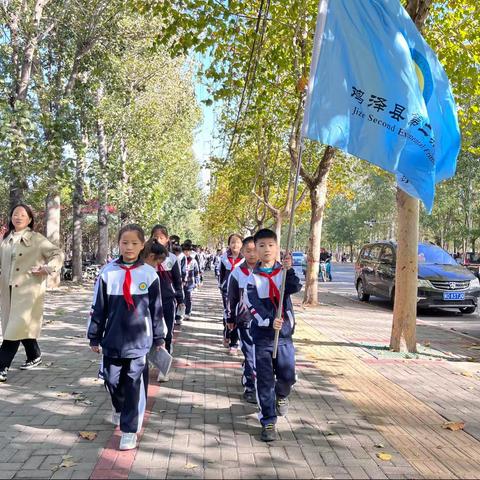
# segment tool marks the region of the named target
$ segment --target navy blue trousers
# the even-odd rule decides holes
[[[255,391],[254,368],[254,360],[253,341],[250,335],[249,328],[237,327],[239,337],[240,341],[240,347],[244,357],[243,369],[242,384],[244,387],[246,392],[251,392]]]
[[[275,424],[277,420],[276,405],[276,399],[281,398],[288,397],[296,380],[295,371],[295,354],[293,342],[291,340],[283,343],[279,343],[278,347],[277,358],[273,360],[273,343],[270,345],[264,345],[254,344],[255,373],[257,396],[258,403],[260,407],[259,418],[262,425]]]
[[[221,291],[224,310],[223,313],[223,320],[224,328],[223,335],[224,339],[229,339],[229,347],[238,347],[239,339],[238,329],[234,328],[233,330],[229,330],[226,323],[228,303],[228,297],[226,292]]]
[[[130,358],[114,358],[103,356],[103,373],[105,385],[111,396],[112,404],[115,412],[120,413],[120,430],[125,433],[138,433],[141,429],[146,406],[148,383],[148,364],[146,357]]]
[[[173,298],[167,300],[162,304],[163,308],[163,314],[167,329],[167,333],[165,339],[165,347],[170,354],[171,352],[172,341],[173,339],[174,327],[176,308],[176,302]]]
[[[185,286],[184,287],[184,288],[185,308],[185,315],[189,315],[191,314],[192,306],[192,298],[191,294],[192,294],[193,287]]]

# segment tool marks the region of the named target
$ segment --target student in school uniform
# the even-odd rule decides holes
[[[249,278],[258,261],[258,256],[255,247],[254,238],[251,236],[244,239],[241,252],[245,259],[243,263],[232,271],[229,277],[227,291],[228,300],[227,327],[231,332],[235,327],[238,332],[241,350],[244,356],[243,369],[242,384],[244,388],[243,398],[250,403],[257,403],[256,397],[254,375],[253,341],[249,330],[251,319],[251,314],[244,301],[245,289]]]
[[[96,282],[93,301],[87,335],[92,351],[103,354],[103,376],[112,401],[113,409],[112,422],[120,427],[121,433],[120,450],[129,450],[137,447],[137,434],[141,429],[145,410],[148,381],[148,369],[147,354],[153,344],[157,350],[164,348],[166,328],[163,318],[159,278],[155,270],[139,257],[146,241],[142,228],[131,223],[120,230],[118,238],[120,257],[103,268]]]
[[[190,318],[192,309],[192,293],[195,288],[199,285],[200,281],[198,265],[191,255],[192,251],[191,249],[191,245],[187,243],[182,245],[182,249],[185,256],[185,269],[183,273],[182,271],[183,277],[184,293],[186,310],[185,308],[185,316],[184,318],[188,320]]]
[[[151,237],[164,247],[166,256],[162,262],[158,263],[157,267],[157,272],[160,278],[160,284],[162,296],[163,314],[168,330],[165,341],[165,346],[170,355],[172,352],[172,342],[174,330],[175,317],[177,306],[181,307],[184,303],[184,297],[182,279],[180,266],[177,257],[174,253],[166,251],[169,245],[169,237],[167,228],[162,225],[156,225],[152,228]],[[159,378],[159,381],[167,381],[163,378]]]
[[[228,249],[221,257],[219,272],[219,287],[221,292],[224,310],[223,319],[224,326],[223,339],[224,346],[228,348],[231,355],[238,355],[238,333],[236,329],[230,330],[227,327],[227,316],[228,302],[227,293],[228,279],[232,271],[244,261],[241,251],[243,238],[238,234],[233,233],[228,238]]]
[[[172,248],[172,252],[176,257],[179,265],[182,282],[182,293],[184,298],[183,287],[183,281],[185,269],[185,256],[180,245],[174,245]],[[180,326],[182,325],[183,318],[185,313],[185,299],[182,304],[178,305],[175,314],[175,325]]]
[[[285,416],[288,411],[289,402],[288,397],[295,380],[295,353],[292,337],[295,326],[293,307],[290,296],[301,290],[301,284],[293,269],[290,254],[284,256],[283,265],[276,261],[279,246],[275,232],[268,229],[261,229],[255,234],[254,239],[259,261],[248,280],[245,300],[252,316],[250,331],[253,341],[257,398],[260,408],[259,418],[262,426],[261,440],[268,442],[276,439],[275,425],[278,415]],[[280,291],[284,267],[287,271],[285,291],[281,318],[277,319],[276,316],[280,301]],[[277,358],[273,359],[275,330],[280,330]]]
[[[221,260],[222,253],[221,249],[217,249],[216,254],[213,259],[213,267],[216,279],[217,279],[217,283],[219,281],[219,277]]]

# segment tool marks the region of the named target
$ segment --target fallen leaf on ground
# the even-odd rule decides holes
[[[97,438],[97,434],[96,432],[86,431],[80,431],[79,434],[80,437],[87,440],[92,441],[96,439]]]
[[[474,346],[469,347],[470,350],[480,350],[480,346],[476,345]]]
[[[384,445],[380,443],[378,444],[376,444],[375,447],[378,448],[385,448],[385,445]]]
[[[465,422],[459,421],[448,421],[450,422],[445,422],[442,426],[442,428],[452,430],[450,431],[454,431],[463,430],[465,426]]]
[[[376,454],[376,456],[380,459],[384,461],[390,461],[392,459],[392,455],[385,452],[381,452]]]
[[[93,404],[93,402],[89,400],[75,400],[75,402],[77,405],[92,406]]]
[[[78,464],[71,459],[74,457],[68,456],[64,456],[61,464],[56,466],[52,467],[52,471],[56,472],[57,471],[62,468],[70,468],[77,465]]]
[[[62,398],[69,398],[71,395],[67,392],[58,392],[56,395],[57,397]]]
[[[473,377],[473,374],[471,372],[465,371],[461,373],[462,376],[469,377]]]
[[[331,424],[336,424],[339,422],[335,420],[330,420],[326,423]]]
[[[335,432],[331,431],[325,431],[324,434],[326,436],[330,436],[335,435]]]
[[[196,464],[191,463],[187,463],[184,467],[186,469],[193,469],[199,466]]]

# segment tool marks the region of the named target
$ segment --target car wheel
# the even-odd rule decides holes
[[[363,282],[362,280],[358,280],[357,285],[357,295],[359,300],[365,302],[369,301],[370,295],[366,293],[365,294]]]
[[[460,312],[463,314],[473,314],[475,312],[476,308],[477,307],[471,306],[473,307],[464,307],[460,308]]]

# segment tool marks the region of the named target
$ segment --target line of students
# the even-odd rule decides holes
[[[222,258],[220,267],[219,284],[224,305],[224,340],[231,352],[235,342],[240,339],[241,350],[244,356],[244,366],[242,380],[245,401],[259,404],[259,419],[262,425],[261,440],[268,442],[276,439],[275,425],[279,416],[287,415],[289,404],[288,396],[296,380],[295,367],[295,354],[292,337],[295,327],[295,321],[292,303],[289,296],[301,290],[301,284],[293,269],[290,255],[286,254],[281,265],[277,260],[279,249],[276,234],[268,229],[261,229],[254,236],[243,239],[237,234],[231,235],[228,240],[229,248]],[[284,269],[286,269],[285,293],[280,318],[276,318],[280,300],[280,291]],[[279,345],[276,359],[273,358],[275,330],[279,330]],[[242,242],[238,249],[238,239]]]
[[[166,248],[170,240],[166,228],[160,225],[154,227],[151,238],[146,242],[143,230],[133,223],[122,228],[118,236],[120,257],[103,267],[95,285],[93,301],[87,333],[92,351],[103,354],[101,368],[106,387],[111,396],[113,409],[111,421],[121,429],[120,450],[136,449],[137,435],[141,428],[145,411],[148,383],[148,366],[147,355],[151,348],[172,350],[172,339],[177,308],[185,302],[185,317],[189,318],[191,311],[191,292],[200,282],[200,267],[192,252],[191,243],[185,241],[179,253],[178,242],[172,242],[175,258]],[[229,348],[235,348],[239,337],[242,351],[245,357],[243,380],[245,400],[259,403],[262,441],[271,441],[276,438],[275,427],[278,415],[285,415],[288,410],[288,396],[295,381],[295,360],[293,343],[294,319],[290,295],[299,291],[301,286],[291,266],[290,255],[284,257],[283,266],[277,262],[278,246],[275,233],[264,228],[253,236],[243,240],[239,235],[229,236],[229,248],[220,268],[221,287],[225,310],[224,319]],[[279,304],[282,267],[287,269],[285,296],[281,318],[275,318]],[[281,332],[277,359],[272,358],[274,336],[277,329]]]
[[[120,426],[121,433],[120,450],[136,449],[137,435],[141,428],[145,411],[148,385],[148,364],[147,355],[152,346],[158,350],[163,348],[172,354],[174,325],[181,322],[184,306],[185,318],[189,318],[191,311],[191,292],[200,282],[200,267],[192,252],[191,242],[187,241],[179,248],[179,237],[169,237],[166,227],[159,225],[153,227],[150,240],[146,241],[144,231],[134,223],[121,228],[118,237],[120,257],[103,267],[96,282],[87,333],[92,351],[103,354],[100,370],[112,402],[112,423]],[[168,381],[167,377],[160,374],[157,381]],[[167,248],[173,244],[172,253]]]

